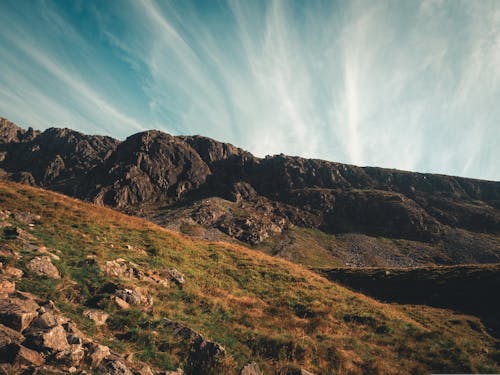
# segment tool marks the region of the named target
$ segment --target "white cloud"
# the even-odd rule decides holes
[[[39,100],[44,106],[34,105],[23,118],[45,123],[57,116],[70,123],[73,115],[78,128],[101,128],[120,135],[156,126],[172,133],[201,134],[241,146],[261,156],[280,152],[358,164],[500,179],[500,166],[493,161],[500,159],[498,122],[500,118],[500,7],[495,0],[481,2],[425,0],[419,2],[365,1],[346,2],[236,1],[206,3],[130,1],[93,5],[98,37],[91,40],[50,3],[44,7],[39,28],[53,34],[31,41],[29,27],[20,19],[5,20],[9,30],[0,37],[16,46],[13,59],[29,55],[30,63],[8,66],[15,78],[0,80],[4,103],[0,109],[8,107],[23,109],[23,100]],[[94,63],[84,71],[74,59],[74,50],[63,51],[61,42],[81,50],[76,54]],[[28,76],[21,74],[21,67],[32,70]],[[113,70],[114,64],[124,64],[125,68]],[[43,106],[50,108],[51,114],[44,114]],[[14,88],[16,78],[23,88]]]

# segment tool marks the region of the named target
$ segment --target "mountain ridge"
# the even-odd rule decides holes
[[[137,133],[122,141],[107,137],[87,135],[67,129],[50,128],[42,132],[22,129],[2,118],[0,132],[0,167],[4,178],[54,190],[85,200],[107,205],[127,212],[145,216],[171,226],[175,215],[179,229],[186,221],[198,227],[197,231],[216,230],[223,236],[257,246],[290,232],[290,228],[314,228],[330,235],[339,236],[350,234],[408,242],[413,254],[408,259],[416,258],[418,251],[430,244],[440,255],[430,263],[457,264],[467,262],[492,263],[500,261],[500,182],[369,167],[360,167],[317,159],[307,159],[280,154],[259,158],[240,148],[202,136],[174,136],[155,130]],[[274,243],[264,250],[271,252],[282,244]],[[396,250],[391,250],[385,258],[388,263]],[[362,261],[359,265],[376,265]],[[194,213],[192,207],[197,205],[199,209]],[[363,241],[357,240],[363,250]]]

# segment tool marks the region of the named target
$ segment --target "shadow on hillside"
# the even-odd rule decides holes
[[[317,271],[329,279],[382,301],[404,304],[418,304],[451,309],[461,313],[473,315],[479,317],[490,334],[500,340],[500,300],[498,296],[500,288],[500,263],[491,265],[476,265],[441,267],[424,267],[411,269],[365,268],[354,269],[340,268]]]

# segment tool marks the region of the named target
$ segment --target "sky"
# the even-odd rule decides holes
[[[383,0],[347,1],[283,0],[202,1],[104,0],[71,1],[31,0],[1,0],[0,5],[0,115],[23,126],[44,129],[52,126],[67,127],[87,133],[108,135],[121,139],[143,130],[158,129],[174,134],[203,135],[244,148],[259,156],[282,153],[354,164],[500,180],[500,1]]]

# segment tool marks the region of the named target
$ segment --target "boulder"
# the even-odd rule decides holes
[[[25,333],[26,338],[25,345],[30,348],[40,351],[54,352],[61,351],[69,349],[69,345],[67,339],[65,330],[62,326],[58,325],[48,329],[43,329],[36,327],[30,327]]]
[[[249,363],[243,367],[240,373],[240,375],[262,375],[262,373],[257,363],[256,362],[252,362],[250,363]]]
[[[175,268],[169,268],[171,269],[166,269],[161,271],[160,275],[164,278],[168,280],[173,282],[180,287],[182,287],[185,282],[185,276]]]
[[[27,265],[27,268],[32,272],[38,275],[42,276],[46,276],[55,279],[60,279],[61,277],[59,271],[56,266],[53,265],[50,256],[37,256],[30,261]]]
[[[84,316],[94,321],[94,322],[96,326],[100,326],[105,325],[109,315],[103,311],[99,310],[85,310],[83,313]]]
[[[10,344],[0,349],[0,361],[4,363],[9,363],[19,365],[28,365],[41,366],[45,361],[42,355],[36,351],[30,349],[18,344]]]
[[[24,301],[16,299],[17,300],[0,300],[0,323],[15,330],[20,332],[27,328],[30,324],[38,315],[36,311],[38,305],[34,308],[28,303],[24,303]]]

